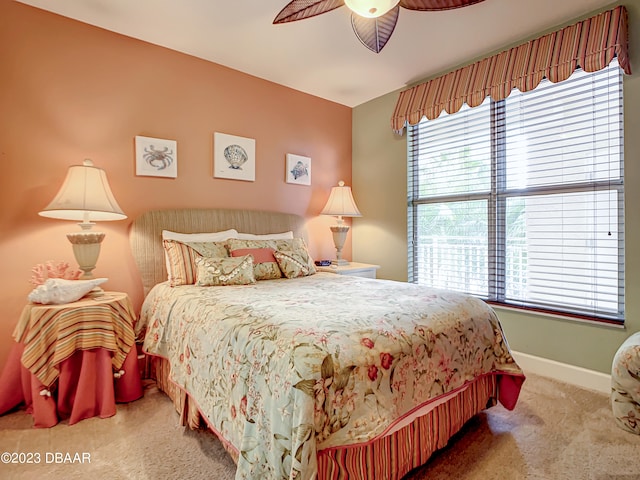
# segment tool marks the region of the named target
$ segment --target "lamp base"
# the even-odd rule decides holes
[[[350,263],[342,258],[342,249],[344,245],[346,238],[348,232],[350,227],[348,225],[340,224],[329,227],[332,232],[334,243],[336,250],[336,259],[332,261],[332,265],[336,265],[340,266],[349,264]]]
[[[100,251],[100,245],[105,236],[105,233],[84,231],[85,232],[70,233],[66,235],[72,245],[75,258],[78,263],[79,267],[84,273],[81,279],[89,279],[93,278],[92,270],[95,268]]]
[[[350,262],[341,258],[337,259],[335,259],[331,261],[331,265],[334,266],[345,266],[350,264]]]

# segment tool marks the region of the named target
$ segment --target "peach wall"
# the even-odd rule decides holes
[[[42,218],[37,214],[54,196],[66,175],[67,167],[88,158],[106,170],[114,195],[129,218],[119,222],[102,222],[98,227],[107,234],[95,275],[109,278],[106,289],[128,292],[138,307],[143,299],[139,278],[130,253],[127,234],[131,219],[152,208],[197,207],[244,208],[296,213],[309,218],[310,249],[315,258],[329,258],[335,255],[329,227],[333,219],[318,216],[333,184],[342,179],[351,184],[351,109],[217,65],[20,4],[3,0],[0,4],[0,179],[0,256],[3,268],[0,277],[0,369],[4,364],[12,341],[11,334],[31,288],[29,282],[31,266],[51,260],[75,262],[64,233],[79,230],[73,223]],[[212,135],[217,131],[256,139],[256,182],[248,182],[212,178]],[[135,177],[134,138],[136,134],[178,141],[178,179]],[[312,187],[293,185],[284,182],[286,152],[312,157]],[[345,258],[351,258],[350,238],[345,249]]]

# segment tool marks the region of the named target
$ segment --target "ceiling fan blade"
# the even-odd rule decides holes
[[[483,0],[400,0],[399,4],[406,9],[420,11],[434,11],[454,9],[468,6],[485,1]]]
[[[398,5],[382,16],[375,18],[368,18],[362,17],[354,13],[350,16],[353,29],[357,37],[364,45],[375,53],[379,53],[386,44],[395,29],[400,10]]]
[[[290,22],[312,17],[332,10],[344,5],[344,0],[293,0],[282,9],[275,18],[273,22],[274,24],[278,24]]]

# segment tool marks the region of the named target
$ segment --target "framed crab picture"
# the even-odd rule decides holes
[[[214,155],[213,176],[217,178],[222,178],[247,181],[255,181],[255,167],[256,163],[255,150],[255,139],[236,136],[223,133],[215,132],[213,149]]]
[[[142,136],[135,136],[136,166],[136,175],[141,176],[149,176],[177,178],[177,142],[173,140],[160,139]]]

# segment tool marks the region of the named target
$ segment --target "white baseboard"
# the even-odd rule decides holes
[[[611,391],[611,376],[607,374],[539,357],[524,353],[513,351],[512,353],[516,361],[524,371],[526,376],[527,372],[547,377],[577,386],[583,388],[594,390],[609,395]]]

